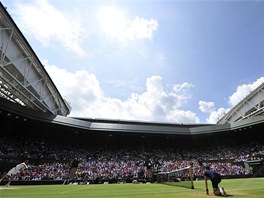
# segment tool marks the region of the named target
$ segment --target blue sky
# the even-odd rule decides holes
[[[238,102],[251,91],[259,85],[264,82],[264,1],[198,1],[148,0],[132,1],[124,0],[120,1],[60,0],[3,0],[1,1],[20,29],[45,67],[61,94],[70,104],[72,108],[71,116],[81,117],[180,123],[215,123]]]

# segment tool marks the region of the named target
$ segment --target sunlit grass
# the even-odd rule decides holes
[[[9,188],[2,186],[0,188],[0,198],[10,198],[14,197],[19,198],[34,198],[32,197],[41,198],[77,198],[81,197],[98,198],[160,198],[173,198],[178,197],[187,198],[208,197],[205,193],[204,181],[195,181],[195,190],[185,188],[167,185],[159,184],[114,184],[70,185],[48,185],[20,186],[22,185],[14,186],[10,186]],[[227,192],[228,196],[234,198],[239,197],[258,198],[262,198],[264,194],[264,178],[251,178],[249,179],[226,179],[222,181],[220,186],[223,186]],[[209,197],[210,197],[213,196],[211,188],[210,193]]]

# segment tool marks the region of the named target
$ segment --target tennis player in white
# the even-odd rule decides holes
[[[4,178],[8,178],[9,181],[8,182],[6,186],[10,186],[10,184],[14,176],[19,172],[29,167],[27,166],[29,165],[27,165],[29,161],[30,160],[25,160],[25,161],[17,165],[10,170],[9,170],[7,174],[5,174],[0,180],[0,184],[1,182]]]

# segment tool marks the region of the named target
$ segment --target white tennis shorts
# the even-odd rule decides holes
[[[17,174],[18,172],[15,167],[11,169],[7,174],[8,176],[12,176]]]

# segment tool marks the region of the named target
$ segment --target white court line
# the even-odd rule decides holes
[[[83,188],[79,188],[65,191],[61,192],[58,193],[60,194],[64,194],[70,192],[78,191],[90,188],[92,188],[92,186],[88,185],[90,186],[86,186]]]
[[[17,188],[9,187],[3,186],[5,187],[0,187],[0,190],[13,190]]]

